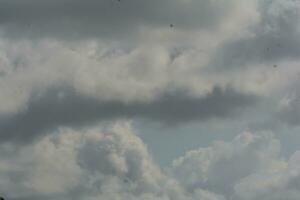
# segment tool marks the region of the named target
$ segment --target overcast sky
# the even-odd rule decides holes
[[[0,0],[0,195],[9,200],[235,200],[299,200],[300,192],[300,18],[300,0],[90,0]]]

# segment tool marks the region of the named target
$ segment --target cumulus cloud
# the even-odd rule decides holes
[[[278,112],[274,111],[277,107],[276,101],[298,83],[299,31],[299,2],[292,0],[267,0],[257,1],[235,0],[207,0],[125,1],[33,0],[2,0],[0,4],[0,194],[15,200],[40,199],[59,200],[67,199],[152,200],[296,200],[299,195],[299,152],[287,159],[283,157],[280,142],[272,133],[243,133],[231,141],[216,141],[211,145],[190,151],[175,160],[166,170],[162,170],[153,160],[144,143],[134,134],[130,124],[123,122],[111,122],[115,120],[142,119],[167,124],[179,124],[189,122],[205,122],[212,119],[226,120],[241,117],[243,113],[248,114],[245,124],[251,124],[254,117],[259,119],[275,114],[270,123],[284,122],[290,127],[298,124],[299,113],[297,97],[282,101]]]
[[[155,164],[144,143],[133,133],[130,123],[124,122],[107,123],[80,131],[68,128],[62,128],[53,134],[45,136],[33,145],[18,148],[9,144],[1,144],[0,181],[0,192],[9,198],[17,200],[26,199],[113,199],[139,199],[152,200],[156,199],[169,200],[226,200],[230,199],[237,200],[264,200],[278,199],[296,200],[299,193],[299,152],[294,153],[287,161],[281,157],[280,141],[270,132],[252,133],[247,132],[239,135],[230,142],[218,141],[207,147],[188,152],[183,156],[174,160],[167,173],[161,170],[159,166]]]
[[[278,154],[280,150],[280,143],[269,133],[263,133],[260,135],[256,135],[249,133],[245,133],[236,137],[231,143],[225,142],[216,142],[210,147],[187,152],[185,156],[179,158],[173,162],[171,173],[191,192],[196,191],[200,188],[222,195],[227,199],[231,199],[234,193],[234,185],[244,178],[252,174],[260,171],[264,169],[267,169],[280,164],[279,155]]]
[[[277,200],[284,198],[284,199],[293,200],[298,198],[299,192],[299,152],[297,152],[287,161],[282,169],[271,172],[260,173],[256,173],[246,178],[241,181],[235,186],[235,190],[237,193],[237,198],[248,200],[256,200],[260,199],[264,200],[268,200],[272,199]]]
[[[226,142],[220,141],[207,148],[203,148],[188,152],[183,156],[174,161],[171,168],[171,172],[187,190],[193,192],[203,189],[212,192],[216,195],[221,195],[223,199],[244,200],[255,200],[264,199],[262,200],[284,199],[293,200],[298,198],[299,192],[299,152],[294,153],[287,161],[281,157],[280,142],[270,133],[259,133],[255,134],[249,133],[243,133],[235,138],[232,142]]]
[[[1,154],[10,154],[10,159],[1,156],[0,172],[0,193],[11,199],[37,199],[41,198],[52,199],[171,199],[176,199],[180,197],[177,194],[180,190],[175,182],[163,175],[160,170],[154,163],[145,146],[141,140],[133,134],[129,124],[125,122],[120,122],[113,125],[99,127],[82,132],[77,132],[70,129],[60,129],[58,133],[46,137],[34,145],[25,147],[20,151],[10,148],[10,146],[1,146]]]

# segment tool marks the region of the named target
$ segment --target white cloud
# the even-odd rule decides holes
[[[127,122],[120,122],[110,125],[105,125],[81,132],[62,127],[59,132],[46,137],[32,146],[23,147],[15,152],[9,152],[9,148],[3,148],[7,153],[11,153],[9,159],[1,159],[0,172],[0,192],[9,198],[18,199],[28,198],[45,197],[52,199],[103,199],[162,199],[179,198],[180,188],[176,182],[162,174],[158,166],[156,166],[148,152],[146,147],[140,139],[132,133],[130,126]]]
[[[119,199],[142,200],[181,200],[185,199],[192,200],[256,200],[260,199],[267,200],[284,198],[288,200],[295,200],[300,191],[298,187],[300,181],[299,155],[298,151],[287,161],[281,158],[280,143],[273,134],[265,132],[254,134],[247,132],[237,136],[232,142],[218,141],[208,147],[188,152],[183,156],[175,160],[166,174],[156,165],[148,151],[146,146],[132,131],[130,123],[124,121],[107,124],[103,124],[96,127],[78,131],[67,128],[61,128],[57,133],[46,136],[33,145],[16,148],[7,144],[1,145],[0,180],[0,193],[12,199],[38,199],[42,198],[51,199],[109,199],[114,200]]]
[[[294,200],[298,199],[300,190],[299,187],[300,176],[299,165],[299,152],[294,153],[287,162],[281,157],[279,141],[270,133],[261,133],[257,134],[245,133],[238,136],[231,142],[218,142],[208,148],[204,148],[186,153],[186,155],[174,161],[171,170],[172,173],[187,191],[194,192],[203,189],[222,196],[226,199],[243,200],[277,200],[281,199]]]

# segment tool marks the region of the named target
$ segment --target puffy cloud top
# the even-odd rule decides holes
[[[185,199],[192,200],[225,200],[229,199],[240,200],[256,200],[261,199],[268,200],[285,198],[289,200],[296,200],[299,193],[299,155],[298,151],[287,161],[281,158],[280,143],[272,133],[244,133],[238,136],[232,142],[217,141],[208,147],[188,152],[183,156],[174,160],[167,172],[162,171],[154,162],[145,145],[132,131],[130,123],[122,121],[111,124],[103,124],[80,132],[67,128],[62,128],[56,133],[46,136],[38,142],[33,145],[16,148],[8,144],[1,146],[0,181],[0,192],[9,198],[18,200],[25,199],[101,199],[128,199],[135,200],[139,199],[152,200],[181,200]]]

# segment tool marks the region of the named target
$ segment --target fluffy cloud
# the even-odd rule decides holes
[[[294,200],[298,198],[299,192],[299,152],[294,153],[287,162],[281,157],[280,148],[280,142],[270,133],[261,133],[257,134],[247,133],[243,133],[235,138],[232,142],[217,142],[207,148],[202,148],[198,150],[187,152],[185,156],[179,158],[174,161],[171,168],[171,174],[176,177],[186,190],[192,192],[196,192],[200,189],[204,189],[218,195],[221,195],[223,199],[250,200],[257,200],[261,199],[266,200],[283,199]]]
[[[140,199],[176,199],[181,196],[176,193],[180,192],[179,186],[173,181],[162,174],[160,170],[153,162],[145,146],[140,139],[133,134],[128,123],[120,123],[112,125],[102,126],[82,132],[77,132],[70,129],[61,129],[57,134],[53,134],[44,138],[33,146],[27,146],[20,150],[16,149],[8,145],[1,146],[1,155],[0,176],[0,181],[1,193],[12,199],[38,199],[42,198],[51,199]]]
[[[293,200],[297,199],[299,194],[299,152],[296,152],[284,165],[281,170],[275,170],[270,172],[266,172],[260,173],[258,172],[240,181],[235,187],[236,195],[237,199],[254,200],[262,199],[263,200],[278,200],[284,198],[284,199]]]
[[[226,120],[242,116],[240,110],[247,114],[245,125],[252,123],[251,117],[259,119],[272,115],[270,125],[282,121],[289,125],[298,125],[299,109],[296,95],[282,101],[278,112],[274,112],[278,105],[278,99],[298,87],[299,27],[299,2],[295,0],[266,0],[256,1],[236,0],[224,1],[206,0],[126,1],[35,0],[2,0],[0,7],[0,194],[15,200],[40,199],[135,200],[275,200],[279,199],[296,200],[299,195],[299,152],[295,153],[290,159],[283,158],[279,140],[271,133],[243,133],[230,142],[218,141],[207,147],[194,150],[175,160],[165,172],[154,162],[145,145],[133,132],[129,124],[117,122],[110,125],[95,125],[102,121],[111,121],[119,119],[144,119],[167,124],[216,119]]]
[[[235,138],[231,143],[223,142],[216,142],[210,147],[192,151],[186,153],[186,155],[174,161],[172,165],[172,173],[180,182],[184,184],[188,191],[193,192],[200,188],[206,189],[215,193],[223,195],[227,199],[231,199],[234,192],[234,185],[244,178],[254,173],[261,171],[261,170],[271,168],[279,164],[278,155],[280,148],[279,141],[273,138],[273,136],[267,133],[264,133],[260,135],[254,135],[250,133],[245,133]]]
[[[145,144],[133,133],[129,122],[117,122],[110,124],[103,124],[80,132],[69,128],[61,128],[58,132],[44,137],[33,145],[18,148],[9,144],[1,144],[0,181],[0,193],[11,199],[19,200],[24,199],[109,199],[129,199],[134,200],[139,199],[152,200],[156,199],[167,200],[224,200],[228,199],[239,200],[264,200],[278,199],[296,200],[299,193],[299,152],[297,152],[287,161],[281,157],[280,143],[272,133],[263,132],[254,134],[247,132],[237,136],[232,142],[217,141],[208,147],[188,152],[183,156],[175,160],[166,173],[161,170],[152,159]]]

